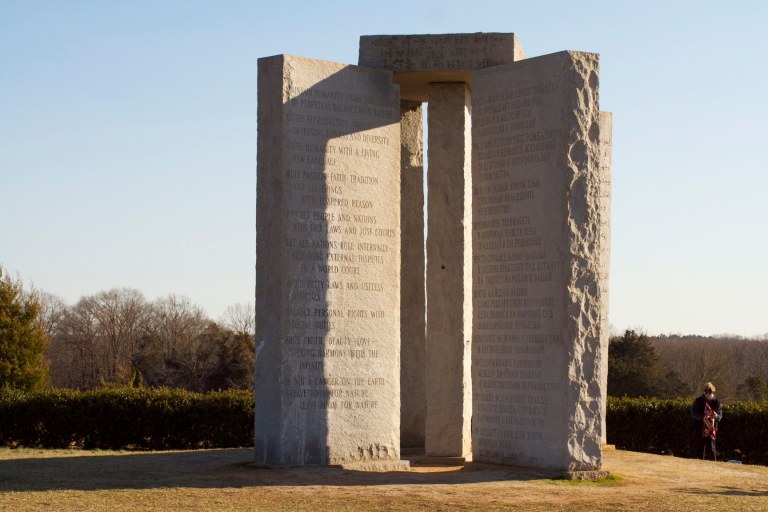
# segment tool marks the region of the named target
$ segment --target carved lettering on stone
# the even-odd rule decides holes
[[[599,469],[601,456],[600,424],[603,393],[598,367],[600,363],[601,289],[599,276],[601,248],[598,62],[596,54],[563,52],[474,72],[473,101],[473,375],[473,460],[571,470]]]
[[[400,251],[400,98],[389,72],[290,56],[277,56],[259,60],[258,210],[257,215],[256,459],[263,464],[327,464],[399,460],[400,385],[399,380],[400,302],[399,273]]]

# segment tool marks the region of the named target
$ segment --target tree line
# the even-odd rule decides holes
[[[768,400],[768,335],[752,338],[730,335],[711,336],[687,335],[670,335],[650,336],[629,329],[622,335],[611,338],[609,348],[608,394],[612,396],[674,398],[700,395],[704,383],[709,382],[716,384],[718,397],[727,401],[739,400],[760,402]]]
[[[38,290],[25,290],[20,278],[12,279],[0,265],[0,388],[36,389],[44,386],[85,390],[106,386],[138,386],[181,388],[197,392],[224,389],[251,389],[253,384],[254,358],[254,311],[252,306],[239,304],[230,307],[217,322],[208,318],[202,309],[187,298],[173,295],[149,301],[136,289],[118,288],[82,297],[75,305],[67,305],[60,297]],[[714,382],[721,400],[768,401],[768,335],[752,339],[735,336],[664,335],[651,337],[628,329],[623,335],[610,338],[608,370],[608,394],[612,396],[673,398],[697,396],[705,382]]]
[[[13,279],[0,266],[0,387],[35,389],[46,386],[85,390],[106,386],[140,386],[181,388],[198,392],[222,389],[252,389],[254,361],[254,312],[250,304],[230,306],[218,322],[208,318],[203,309],[184,297],[173,295],[150,301],[135,289],[117,288],[82,297],[75,305],[68,305],[60,297],[38,290],[25,290],[20,278]]]

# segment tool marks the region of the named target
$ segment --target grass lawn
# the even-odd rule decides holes
[[[724,511],[768,510],[768,467],[699,461],[606,449],[603,466],[615,476],[602,482],[571,482],[552,480],[530,471],[507,469],[471,471],[458,467],[416,466],[409,472],[366,473],[332,468],[258,469],[250,466],[251,449],[208,450],[183,452],[128,452],[60,450],[0,449],[0,511],[46,510],[258,510],[273,511],[320,510],[324,512],[368,510],[481,510],[485,511],[504,510],[546,511],[571,510],[693,511],[697,509]]]

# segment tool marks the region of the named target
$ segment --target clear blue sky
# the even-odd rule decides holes
[[[651,333],[732,333],[748,336],[768,333],[768,158],[763,154],[768,128],[768,2],[604,2],[542,1],[408,2],[104,1],[0,1],[0,264],[42,289],[75,303],[80,297],[114,287],[136,287],[151,300],[170,293],[186,295],[216,319],[229,304],[254,302],[257,58],[285,53],[356,64],[359,35],[467,32],[515,32],[529,57],[567,49],[601,53],[601,109],[614,112],[613,237],[610,316],[613,329],[639,328]]]

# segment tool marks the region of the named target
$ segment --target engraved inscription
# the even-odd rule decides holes
[[[487,460],[507,460],[526,443],[544,443],[548,429],[559,413],[552,397],[563,392],[562,382],[555,373],[562,343],[558,329],[561,313],[555,290],[562,277],[562,261],[552,241],[552,223],[546,213],[548,169],[554,163],[563,135],[559,126],[551,124],[541,112],[556,104],[559,93],[558,83],[543,83],[509,89],[505,80],[499,87],[478,87],[473,102],[473,306],[474,313],[473,334],[474,423],[473,438],[479,458]]]
[[[369,54],[372,61],[364,64],[387,69],[404,71],[409,70],[466,70],[483,68],[511,61],[514,48],[511,34],[478,34],[411,35],[407,36],[379,36],[367,38],[366,45],[370,45]]]
[[[393,136],[397,131],[380,120],[399,118],[399,99],[396,94],[385,96],[357,93],[325,86],[292,83],[286,92],[285,118],[287,136],[284,143],[288,157],[283,173],[291,199],[285,212],[287,224],[283,241],[291,270],[285,312],[288,329],[283,339],[284,355],[299,372],[282,382],[284,397],[299,402],[300,410],[326,410],[335,414],[348,410],[378,410],[384,390],[394,385],[388,363],[395,360],[392,341],[370,334],[389,332],[395,301],[389,297],[393,284],[381,274],[397,266],[399,233],[396,215],[391,214],[387,198],[397,185],[389,162],[399,160],[399,140]],[[367,336],[353,336],[350,332],[366,332]]]

